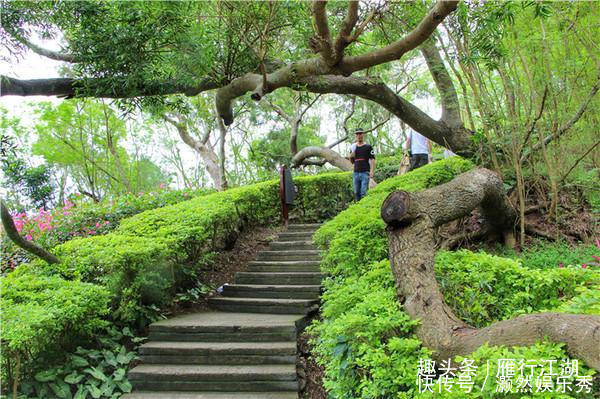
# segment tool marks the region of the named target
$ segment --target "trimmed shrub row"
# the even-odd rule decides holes
[[[270,181],[206,195],[173,205],[146,211],[122,220],[119,227],[106,235],[75,239],[54,247],[53,251],[62,261],[57,265],[48,265],[39,260],[20,267],[2,280],[3,295],[1,301],[3,325],[0,335],[2,353],[3,375],[12,378],[11,354],[23,348],[36,348],[27,359],[28,367],[20,367],[26,377],[37,368],[50,365],[48,359],[70,349],[73,344],[93,335],[93,331],[110,311],[111,321],[122,326],[142,327],[155,318],[161,307],[168,305],[177,291],[192,279],[201,276],[204,256],[211,252],[231,247],[240,232],[250,226],[278,224],[280,219],[279,181]],[[335,214],[352,199],[350,175],[346,172],[297,177],[298,195],[292,216],[299,222],[316,222]]]
[[[32,239],[43,247],[49,249],[71,239],[105,234],[115,229],[123,219],[147,210],[174,204],[214,192],[212,189],[187,190],[171,190],[159,189],[158,191],[145,193],[129,194],[99,203],[90,202],[81,196],[71,196],[71,200],[67,200],[64,205],[51,211],[39,210],[37,214],[31,214],[19,213],[13,216],[18,229],[22,235],[28,239]],[[3,257],[0,261],[0,272],[4,273],[13,269],[21,263],[28,263],[31,259],[31,254],[16,246],[8,237],[2,236]]]

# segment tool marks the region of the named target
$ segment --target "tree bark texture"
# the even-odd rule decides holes
[[[38,245],[21,237],[7,208],[2,200],[0,200],[0,214],[4,230],[9,238],[18,246],[26,251],[39,257],[50,264],[60,263],[60,261],[57,257]]]
[[[515,214],[503,194],[501,181],[495,173],[485,169],[477,169],[460,175],[451,182],[418,193],[396,192],[389,195],[382,205],[381,214],[388,227],[388,234],[391,266],[396,283],[398,297],[409,316],[422,320],[416,332],[423,344],[433,350],[437,358],[444,359],[458,355],[468,355],[485,343],[491,346],[500,345],[512,346],[531,345],[537,341],[547,339],[565,343],[570,354],[585,361],[591,367],[600,371],[600,316],[553,313],[532,314],[519,316],[513,319],[494,323],[487,327],[478,329],[468,325],[456,316],[453,310],[445,303],[434,273],[434,260],[436,244],[435,230],[437,226],[468,214],[478,206],[491,228],[502,231],[513,227]]]
[[[314,146],[310,146],[302,149],[293,157],[292,162],[293,166],[296,167],[300,166],[308,157],[319,157],[342,170],[347,171],[353,171],[353,165],[348,159],[344,158],[338,153],[330,148]]]
[[[190,133],[184,121],[172,119],[169,116],[163,115],[163,119],[172,125],[177,129],[179,135],[183,142],[200,155],[205,165],[206,169],[214,184],[217,190],[223,190],[224,186],[223,184],[224,180],[222,173],[221,173],[219,160],[212,147],[208,143],[210,133],[209,131],[204,140],[196,140]]]

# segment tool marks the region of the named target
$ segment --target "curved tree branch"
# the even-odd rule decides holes
[[[453,219],[467,215],[476,207],[480,207],[485,218],[492,230],[508,231],[514,224],[515,214],[503,193],[501,178],[487,169],[476,169],[461,175],[450,182],[418,193],[396,192],[387,197],[381,208],[381,215],[388,225],[388,233],[391,264],[397,288],[398,298],[409,315],[420,320],[416,333],[426,346],[433,350],[437,358],[444,359],[458,355],[468,355],[485,343],[491,346],[502,345],[514,346],[531,344],[548,338],[554,341],[566,343],[570,355],[583,359],[591,367],[600,370],[600,317],[596,316],[549,313],[523,315],[511,320],[494,323],[485,328],[478,329],[464,323],[445,302],[436,279],[434,269],[434,259],[436,244],[435,230],[437,226]]]
[[[456,8],[458,1],[438,1],[422,20],[417,27],[403,38],[383,48],[369,52],[360,56],[344,57],[337,63],[332,61],[330,32],[325,16],[325,3],[320,1],[313,2],[313,10],[317,34],[321,44],[330,48],[325,50],[319,47],[320,57],[302,60],[295,62],[266,75],[268,84],[266,88],[263,82],[263,76],[254,73],[250,73],[235,79],[226,86],[218,90],[216,99],[217,109],[225,124],[229,126],[233,121],[232,101],[250,91],[252,100],[259,100],[267,93],[282,87],[292,87],[301,84],[303,79],[325,75],[340,75],[349,76],[354,72],[401,58],[407,52],[414,49],[425,41],[442,21]]]
[[[312,5],[315,30],[316,30],[316,35],[310,39],[310,46],[315,53],[320,53],[323,58],[329,66],[333,66],[336,63],[333,57],[332,45],[332,41],[327,18],[326,9],[327,0],[315,0]]]
[[[349,57],[344,57],[339,64],[339,68],[345,75],[349,75],[354,72],[384,63],[400,59],[406,53],[416,48],[429,38],[440,23],[452,12],[457,8],[458,1],[451,0],[447,1],[438,1],[415,28],[404,37],[385,47],[362,55]]]
[[[304,163],[305,159],[312,157],[319,157],[342,170],[346,171],[350,171],[353,169],[353,165],[348,159],[344,158],[338,153],[328,148],[315,146],[308,146],[299,151],[292,159],[292,163],[293,167],[297,167]]]
[[[351,35],[354,28],[358,20],[358,0],[350,0],[348,6],[348,11],[345,19],[333,45],[333,59],[335,63],[331,65],[337,64],[343,57],[345,48],[351,43],[353,39]]]
[[[11,36],[37,54],[50,59],[71,63],[75,63],[79,62],[78,57],[73,54],[57,52],[55,51],[43,48],[31,42],[23,37],[12,32],[10,32]]]
[[[52,264],[60,263],[60,260],[54,255],[35,243],[24,239],[18,232],[11,215],[2,199],[0,199],[0,214],[4,230],[9,238],[18,246],[26,251],[35,255],[46,261],[47,263]]]
[[[376,79],[329,75],[306,78],[302,79],[294,88],[298,90],[306,90],[317,93],[351,94],[378,103],[403,121],[413,129],[431,140],[460,155],[469,157],[475,150],[471,137],[472,133],[462,126],[450,126],[444,120],[436,121],[412,104],[398,95],[382,82]]]

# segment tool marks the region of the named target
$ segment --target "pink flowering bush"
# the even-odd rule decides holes
[[[86,237],[105,234],[117,227],[121,219],[134,215],[143,211],[174,204],[215,191],[210,189],[192,190],[171,190],[161,187],[157,191],[145,193],[124,195],[98,203],[89,202],[87,198],[77,194],[71,196],[64,202],[63,206],[50,210],[41,209],[31,212],[22,212],[13,214],[13,220],[18,231],[26,240],[33,241],[45,248],[50,249],[73,238]],[[15,245],[7,237],[2,236],[2,250],[3,254],[0,264],[0,273],[4,274],[14,269],[20,264],[30,260],[30,255]]]

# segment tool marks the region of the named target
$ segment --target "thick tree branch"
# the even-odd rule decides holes
[[[352,39],[351,34],[358,20],[358,0],[350,0],[348,6],[348,12],[334,43],[334,49],[333,58],[335,63],[332,66],[338,63],[343,57],[345,48],[351,43]]]
[[[451,181],[419,193],[410,193],[399,191],[390,194],[382,206],[382,218],[390,226],[405,226],[427,214],[427,218],[432,227],[438,227],[448,222],[470,214],[473,209],[480,207],[483,216],[489,226],[494,230],[501,232],[512,229],[517,215],[504,194],[502,181],[498,175],[488,169],[476,169],[460,175]]]
[[[442,112],[441,120],[445,121],[449,126],[456,127],[460,127],[464,126],[460,113],[460,106],[455,88],[451,78],[437,49],[433,40],[429,39],[421,46],[421,50],[437,88],[440,93]]]
[[[4,230],[9,238],[18,246],[26,251],[35,255],[46,261],[47,263],[52,264],[60,263],[60,260],[54,255],[35,243],[24,239],[18,232],[11,215],[2,199],[0,199],[0,214]]]
[[[403,38],[388,46],[359,56],[351,57],[343,57],[339,63],[332,62],[331,49],[327,50],[320,49],[321,57],[301,60],[285,66],[267,75],[268,88],[263,83],[263,77],[252,72],[234,80],[226,86],[218,90],[216,101],[218,112],[227,126],[233,122],[232,101],[250,91],[253,100],[259,100],[267,93],[282,87],[293,87],[302,84],[303,80],[318,77],[324,75],[340,75],[349,76],[354,72],[401,58],[404,54],[422,44],[442,21],[447,16],[455,9],[458,1],[439,1],[423,19],[416,28]],[[317,1],[312,4],[317,34],[321,42],[331,47],[331,42],[329,30],[325,16],[325,2]]]
[[[344,158],[338,153],[328,148],[315,146],[310,146],[302,149],[293,157],[292,162],[293,167],[297,167],[304,163],[306,158],[313,157],[319,157],[342,170],[347,171],[353,170],[353,165],[348,159]]]
[[[396,282],[398,297],[407,313],[413,318],[421,320],[416,333],[425,346],[433,350],[437,358],[444,359],[458,355],[467,356],[483,344],[515,346],[530,345],[540,340],[549,339],[566,343],[570,355],[583,359],[591,367],[600,370],[600,317],[596,316],[549,313],[525,315],[513,319],[495,323],[485,328],[478,329],[464,323],[445,302],[436,279],[434,269],[434,258],[436,245],[435,226],[468,214],[476,207],[480,207],[489,225],[496,229],[510,228],[514,222],[514,214],[503,194],[501,180],[493,172],[483,169],[477,169],[461,175],[450,182],[418,193],[399,192],[390,194],[383,204],[381,210],[382,217],[388,224],[388,233],[391,265]]]
[[[218,88],[219,84],[211,79],[204,79],[195,84],[187,85],[173,81],[157,82],[146,82],[142,85],[133,87],[129,85],[124,81],[120,84],[116,83],[108,86],[106,80],[93,78],[87,79],[59,78],[22,80],[0,75],[0,96],[14,95],[21,96],[54,96],[71,98],[78,97],[117,98],[128,98],[157,95],[182,94],[189,96],[194,96],[206,91]]]
[[[404,37],[385,47],[359,56],[348,57],[344,57],[339,64],[339,68],[345,76],[357,71],[399,59],[408,52],[416,48],[429,38],[436,28],[450,13],[456,9],[458,1],[438,1],[416,27]]]
[[[328,75],[301,79],[297,86],[292,87],[298,90],[306,90],[317,93],[351,94],[378,103],[403,121],[413,129],[431,140],[460,155],[467,156],[473,155],[474,147],[471,138],[472,133],[463,127],[451,127],[443,121],[435,121],[417,107],[395,93],[382,82],[376,79]]]
[[[327,18],[326,11],[326,7],[327,1],[323,0],[315,0],[313,3],[313,16],[315,24],[316,36],[312,37],[310,42],[310,46],[315,53],[320,53],[321,56],[325,61],[327,65],[332,66],[337,63],[334,58],[332,47],[332,41]]]

